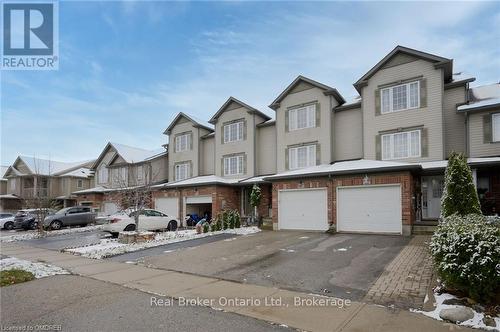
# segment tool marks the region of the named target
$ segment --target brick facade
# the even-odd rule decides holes
[[[336,224],[336,188],[339,186],[357,186],[364,185],[365,174],[350,175],[303,179],[280,180],[273,183],[272,194],[273,223],[276,229],[278,221],[278,191],[287,189],[327,188],[328,202],[328,222],[334,229]],[[402,215],[403,233],[408,235],[411,231],[411,226],[415,219],[415,210],[413,205],[414,185],[413,177],[410,172],[395,172],[391,173],[386,173],[368,174],[369,185],[397,184],[401,184],[402,193]]]
[[[88,194],[80,194],[76,195],[76,201],[77,205],[81,205],[82,201],[86,203],[91,202],[93,208],[97,208],[102,209],[102,202],[106,200],[104,198],[105,194],[101,193],[90,193]]]

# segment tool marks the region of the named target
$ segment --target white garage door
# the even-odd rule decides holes
[[[401,234],[402,230],[401,191],[400,185],[377,186],[343,187],[337,187],[337,231],[354,232],[383,233],[396,233]]]
[[[155,209],[170,216],[177,218],[175,219],[179,219],[179,199],[177,198],[156,198],[155,201]]]
[[[278,194],[278,229],[304,230],[326,231],[329,227],[328,222],[327,199],[327,190],[326,189],[308,189],[286,190],[280,190]]]
[[[104,202],[103,209],[104,207],[104,211],[103,211],[105,215],[110,215],[116,213],[119,209],[119,208],[115,203],[111,202]]]

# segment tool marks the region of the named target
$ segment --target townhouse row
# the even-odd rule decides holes
[[[229,98],[207,122],[180,112],[166,129],[167,143],[162,151],[150,151],[109,143],[89,169],[94,173],[89,187],[72,192],[76,202],[93,206],[106,214],[119,208],[110,198],[110,193],[125,181],[129,186],[154,181],[154,207],[181,220],[189,213],[215,214],[224,209],[237,209],[243,217],[251,215],[250,194],[253,184],[261,186],[263,197],[257,211],[277,229],[328,230],[358,232],[410,234],[414,225],[434,224],[439,216],[447,156],[454,150],[468,155],[484,213],[495,214],[500,210],[500,83],[472,88],[468,85],[476,79],[453,71],[453,60],[398,45],[354,84],[360,96],[349,103],[335,88],[302,76],[297,77],[269,106],[274,112],[272,116],[233,97]],[[7,179],[15,176],[8,172]]]

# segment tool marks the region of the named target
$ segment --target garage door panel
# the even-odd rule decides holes
[[[401,206],[401,189],[399,185],[393,186],[374,186],[352,187],[344,187],[338,188],[337,197],[337,225],[338,231],[355,232],[386,233],[401,233],[402,229]]]
[[[302,230],[310,230],[323,231],[328,230],[327,193],[326,189],[315,189],[311,190],[285,190],[279,191],[279,203],[278,223],[279,229]]]
[[[155,209],[170,216],[177,218],[175,219],[179,219],[179,199],[177,198],[156,198],[155,201]]]

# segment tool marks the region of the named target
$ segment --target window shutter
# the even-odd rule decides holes
[[[376,116],[381,114],[381,102],[380,93],[380,89],[376,89],[375,92],[375,114]]]
[[[221,144],[225,144],[224,143],[225,129],[224,131],[225,126],[223,124],[221,127]]]
[[[487,115],[483,115],[483,142],[486,143],[491,143],[492,141],[492,115],[490,114],[485,114]]]
[[[285,169],[288,170],[289,170],[289,148],[286,148],[285,151]]]
[[[247,174],[247,154],[244,154],[243,157],[243,174]]]
[[[320,165],[321,163],[321,155],[320,144],[318,144],[320,143],[316,144],[315,150],[316,154],[316,165]]]
[[[247,122],[245,119],[243,122],[243,140],[246,140],[247,138]]]
[[[428,107],[427,106],[427,86],[426,79],[424,78],[420,80],[420,108]]]
[[[289,132],[289,110],[286,110],[285,113],[285,132]]]
[[[189,137],[189,142],[190,150],[193,150],[193,134],[191,131],[188,137]]]
[[[424,157],[428,157],[429,155],[429,149],[428,144],[429,146],[428,134],[428,130],[427,128],[423,128],[421,131],[421,156]]]
[[[381,142],[381,135],[376,135],[375,138],[375,144],[376,160],[380,160],[382,159]]]
[[[316,127],[320,127],[321,114],[320,103],[318,103],[320,102],[316,103]]]
[[[224,176],[225,176],[225,170],[224,165],[225,167],[224,163],[225,165],[224,161],[224,157],[222,157],[221,160],[221,175]]]
[[[193,166],[191,160],[188,164],[190,171],[190,177],[193,177]]]

